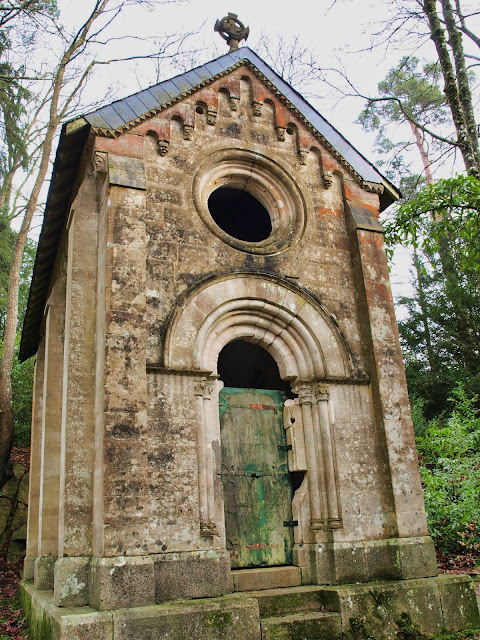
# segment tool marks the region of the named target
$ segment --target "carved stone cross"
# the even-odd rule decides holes
[[[249,27],[245,27],[242,22],[238,20],[237,14],[232,13],[228,13],[228,15],[220,20],[217,19],[214,30],[220,34],[230,47],[230,51],[238,50],[240,40],[247,40],[249,33]]]

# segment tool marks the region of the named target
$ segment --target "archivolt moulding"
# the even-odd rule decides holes
[[[174,369],[211,371],[216,374],[218,356],[222,348],[233,340],[242,339],[259,344],[271,353],[278,365],[281,377],[288,380],[310,380],[326,378],[346,378],[352,376],[352,368],[349,356],[342,337],[335,324],[320,304],[307,294],[287,283],[259,274],[236,274],[221,277],[206,283],[192,293],[177,311],[168,330],[165,348],[165,367]]]
[[[170,325],[166,340],[165,365],[169,370],[198,371],[200,376],[196,383],[195,397],[197,420],[197,451],[199,471],[199,498],[200,528],[203,536],[217,535],[223,528],[223,511],[216,508],[213,500],[215,479],[218,475],[215,466],[213,451],[220,441],[220,426],[218,412],[218,393],[222,384],[216,381],[218,355],[226,344],[236,339],[243,339],[257,343],[269,351],[276,361],[282,378],[293,382],[302,413],[310,504],[310,525],[313,529],[338,528],[342,522],[336,473],[335,452],[327,389],[316,384],[318,379],[351,377],[352,367],[342,338],[332,319],[312,297],[293,286],[261,274],[243,274],[222,276],[201,286],[193,292],[179,308]]]

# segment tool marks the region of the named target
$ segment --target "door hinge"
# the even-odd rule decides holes
[[[289,527],[293,527],[298,526],[298,521],[296,520],[294,521],[285,521],[283,522],[283,526]]]
[[[283,451],[288,451],[292,450],[292,445],[279,445],[278,448],[278,450]]]

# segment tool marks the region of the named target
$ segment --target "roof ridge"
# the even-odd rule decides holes
[[[99,134],[108,137],[117,137],[146,119],[158,113],[230,72],[243,63],[252,66],[255,73],[268,83],[286,105],[310,130],[324,147],[328,149],[365,189],[376,191],[382,190],[386,184],[390,191],[393,186],[383,177],[369,160],[360,152],[295,89],[248,47],[242,47],[237,50],[217,57],[182,74],[177,75],[81,116]]]

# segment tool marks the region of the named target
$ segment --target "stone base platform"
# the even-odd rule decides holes
[[[465,576],[445,576],[432,578],[374,583],[330,586],[303,586],[234,593],[224,597],[173,602],[148,606],[101,611],[89,607],[61,608],[55,606],[53,592],[36,590],[32,583],[22,582],[21,595],[34,640],[198,640],[314,640],[361,640],[365,638],[388,640],[405,636],[405,632],[431,637],[444,631],[461,631],[480,627],[480,619],[472,580]]]

